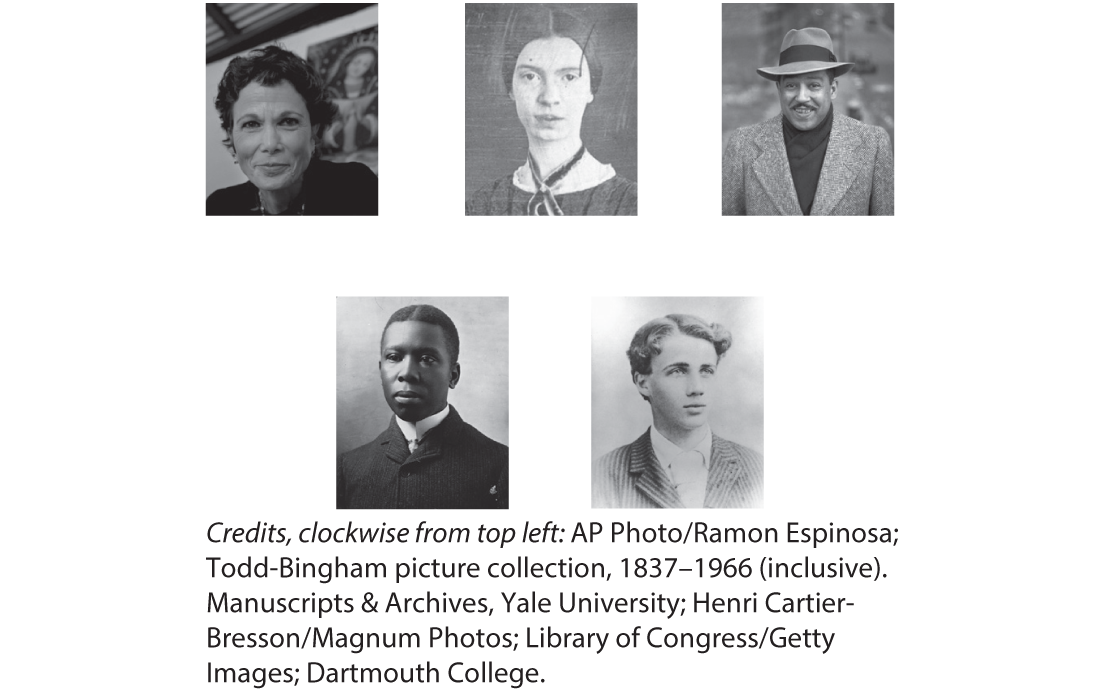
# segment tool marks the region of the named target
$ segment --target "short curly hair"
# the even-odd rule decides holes
[[[637,330],[626,353],[630,363],[632,375],[637,374],[648,375],[652,373],[652,358],[661,353],[661,343],[666,336],[676,332],[689,336],[705,340],[713,344],[719,361],[732,345],[732,337],[729,331],[719,323],[708,323],[698,317],[684,314],[671,314],[650,321]]]
[[[320,125],[322,129],[332,123],[339,109],[326,97],[322,79],[311,65],[301,57],[279,46],[270,45],[260,49],[255,49],[230,61],[219,84],[215,105],[219,114],[222,128],[226,135],[223,145],[232,148],[233,107],[239,98],[241,91],[253,82],[270,87],[286,81],[301,95],[306,104],[311,125]]]
[[[571,39],[580,47],[589,67],[591,92],[596,95],[601,81],[603,68],[598,49],[599,37],[595,25],[566,10],[549,5],[519,5],[509,17],[504,42],[502,77],[506,93],[511,94],[513,77],[518,59],[524,47],[533,41],[553,37],[561,37]]]
[[[446,345],[453,364],[458,362],[459,352],[459,338],[457,329],[450,317],[440,309],[428,304],[418,304],[403,307],[394,312],[388,320],[383,331],[383,340],[386,330],[390,325],[397,322],[416,321],[438,326],[442,329]]]

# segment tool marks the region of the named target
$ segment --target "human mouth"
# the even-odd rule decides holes
[[[797,115],[801,117],[808,117],[814,113],[815,109],[808,106],[797,106],[791,110]]]
[[[394,394],[394,399],[399,402],[404,403],[410,403],[422,399],[421,395],[415,392],[408,390],[402,390]]]
[[[564,118],[556,115],[544,114],[546,115],[536,115],[536,119],[541,123],[548,124],[552,124],[564,120]]]
[[[706,405],[704,404],[690,404],[684,406],[688,413],[694,415],[700,414],[705,411]]]
[[[290,168],[290,164],[272,164],[260,164],[253,167],[263,174],[269,176],[276,176],[282,174]]]

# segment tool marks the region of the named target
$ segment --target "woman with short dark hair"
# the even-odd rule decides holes
[[[214,191],[207,199],[207,215],[377,215],[377,178],[367,166],[357,163],[332,163],[315,157],[321,133],[336,117],[337,109],[325,94],[321,78],[304,59],[278,46],[268,46],[237,57],[230,62],[219,85],[215,103],[225,135],[223,142],[248,181],[242,184]]]

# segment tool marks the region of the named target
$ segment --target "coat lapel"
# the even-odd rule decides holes
[[[711,462],[707,480],[707,485],[704,506],[708,508],[717,507],[721,508],[734,506],[732,495],[738,480],[745,470],[743,461],[731,443],[716,436],[712,436]]]
[[[408,444],[401,430],[396,421],[395,417],[391,416],[391,423],[387,431],[386,438],[381,441],[381,445],[385,455],[390,461],[400,464],[404,462],[410,455]]]
[[[756,138],[755,143],[762,153],[753,163],[753,171],[774,205],[782,215],[802,215],[794,185],[783,137],[781,115],[767,122],[765,130]]]
[[[635,483],[635,488],[662,508],[683,508],[684,506],[677,492],[660,466],[650,441],[648,429],[644,434],[630,446],[630,473]]]
[[[834,113],[834,121],[823,164],[811,213],[815,216],[829,215],[843,198],[865,164],[860,160],[865,155],[862,138],[846,117]]]

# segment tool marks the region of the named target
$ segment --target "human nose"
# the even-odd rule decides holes
[[[399,365],[397,377],[400,382],[415,382],[419,380],[419,372],[414,358],[406,357]]]
[[[261,146],[264,151],[272,151],[277,149],[281,146],[281,142],[277,129],[273,123],[269,123],[264,126],[262,133]]]
[[[546,79],[543,83],[539,96],[542,103],[550,105],[560,102],[560,90],[554,79]]]
[[[689,375],[687,385],[687,395],[693,397],[702,396],[705,392],[703,379],[699,373],[693,373]]]
[[[803,102],[808,101],[810,96],[809,88],[804,85],[800,85],[797,97],[798,101]]]

